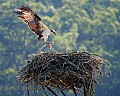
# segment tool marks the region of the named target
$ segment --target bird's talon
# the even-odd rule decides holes
[[[51,42],[47,41],[46,44],[51,50],[52,47]]]

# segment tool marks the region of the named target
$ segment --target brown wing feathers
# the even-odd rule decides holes
[[[29,28],[38,35],[39,33],[39,24],[40,26],[39,21],[41,21],[41,18],[34,13],[31,9],[26,6],[21,6],[21,8],[15,9],[15,13],[17,13],[19,18],[26,23]]]

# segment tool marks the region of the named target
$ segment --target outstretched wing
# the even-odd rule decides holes
[[[14,12],[18,14],[18,16],[22,21],[26,23],[30,30],[31,30],[37,34],[38,35],[40,35],[42,31],[43,33],[43,30],[48,29],[46,25],[42,22],[41,18],[34,13],[31,9],[26,6],[22,6],[19,8],[14,10]]]

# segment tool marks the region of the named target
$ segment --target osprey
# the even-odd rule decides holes
[[[25,22],[31,31],[37,35],[38,35],[38,37],[34,42],[36,45],[43,37],[45,42],[46,44],[46,46],[47,44],[49,48],[51,48],[51,44],[48,40],[48,36],[52,33],[54,33],[56,35],[55,31],[52,29],[47,27],[43,22],[40,17],[35,14],[31,9],[26,6],[22,6],[19,8],[14,10],[15,14],[16,12],[18,16],[23,22]]]

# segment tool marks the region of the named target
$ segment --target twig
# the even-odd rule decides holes
[[[52,93],[54,94],[52,95],[58,96],[54,91],[47,86],[45,85],[46,88]]]
[[[45,43],[40,50],[41,52],[42,50],[46,45]]]
[[[46,96],[48,96],[45,90],[44,86],[41,85],[44,93]]]
[[[58,87],[59,89],[63,95],[64,96],[66,96],[64,92],[63,93],[63,89],[62,91],[58,85]]]
[[[38,96],[37,87],[38,86],[34,86],[34,92],[35,96]]]
[[[30,96],[28,86],[28,82],[27,85],[27,95]]]
[[[76,90],[75,89],[73,84],[72,87],[72,88],[75,96],[77,96]]]

